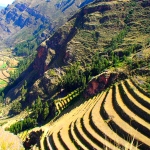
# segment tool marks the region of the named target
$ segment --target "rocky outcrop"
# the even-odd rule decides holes
[[[26,138],[23,144],[25,148],[26,149],[30,149],[31,147],[32,146],[36,144],[39,146],[41,144],[39,142],[41,137],[43,133],[43,131],[41,130],[37,130],[39,131],[34,131],[30,132],[29,136]]]
[[[104,73],[103,73],[93,78],[89,83],[84,93],[84,97],[87,98],[93,96],[102,91],[111,85],[120,80],[122,80],[128,77],[127,76],[127,75],[121,72],[117,72],[119,73],[115,72],[109,73],[110,72],[106,72]]]
[[[6,15],[6,21],[9,25],[11,21],[15,21],[18,17],[17,10],[16,8],[11,9],[13,10],[8,11],[8,13]]]

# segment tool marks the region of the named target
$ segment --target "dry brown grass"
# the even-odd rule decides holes
[[[7,132],[9,131],[4,131],[1,127],[0,130],[0,150],[24,150],[24,149],[21,142],[19,138],[11,133]]]
[[[4,79],[2,80],[6,79],[6,78],[3,73],[4,72],[0,71],[0,79]]]

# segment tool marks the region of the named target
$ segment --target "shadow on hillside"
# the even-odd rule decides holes
[[[86,101],[87,101],[91,98],[84,98],[83,93],[79,96],[78,96],[72,100],[68,106],[63,110],[62,109],[61,113],[57,116],[56,117],[53,121],[55,121],[59,119],[64,115],[69,113],[74,109],[78,107],[83,103]]]

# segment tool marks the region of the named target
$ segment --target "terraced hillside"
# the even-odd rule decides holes
[[[73,106],[64,112],[64,114],[57,120],[49,124],[49,129],[45,137],[46,142],[45,146],[50,150],[55,149],[85,149],[113,149],[133,149],[131,150],[139,149],[146,150],[150,149],[150,122],[149,118],[150,114],[150,98],[137,89],[135,85],[130,79],[126,79],[114,85],[105,91],[90,99],[82,103],[82,101],[78,102]]]
[[[36,57],[26,70],[20,74],[18,78],[10,85],[7,86],[2,93],[5,101],[2,105],[5,111],[1,111],[2,117],[7,117],[0,120],[3,127],[8,127],[9,131],[19,135],[22,140],[26,148],[41,149],[41,150],[54,149],[62,150],[65,149],[85,149],[107,149],[111,150],[120,149],[133,149],[150,150],[150,95],[149,97],[150,85],[150,30],[149,26],[150,20],[150,7],[145,5],[145,0],[141,1],[136,1],[132,0],[128,2],[126,0],[118,1],[104,1],[98,0],[84,8],[76,14],[51,37],[41,43],[37,50],[38,51]],[[21,118],[15,119],[17,113]],[[27,115],[20,116],[24,111]],[[15,114],[12,116],[7,114]]]

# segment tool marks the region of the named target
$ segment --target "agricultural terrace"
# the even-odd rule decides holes
[[[0,88],[1,90],[6,87],[8,82],[9,82],[10,77],[10,73],[14,73],[14,71],[15,71],[18,64],[18,60],[14,57],[12,55],[10,51],[0,51]]]
[[[111,149],[115,150],[126,149],[135,150],[139,149],[146,150],[150,149],[150,124],[149,126],[150,120],[150,97],[149,97],[136,87],[137,83],[130,79],[125,80],[115,84],[105,91],[83,102],[82,100],[77,102],[62,112],[63,114],[57,120],[53,121],[46,125],[47,129],[46,133],[43,138],[42,149],[62,149],[60,150],[70,149],[74,150],[81,149],[88,150],[93,148],[98,150],[103,149]],[[64,104],[62,102],[62,108],[65,103],[65,101]],[[58,106],[61,107],[61,105]]]

